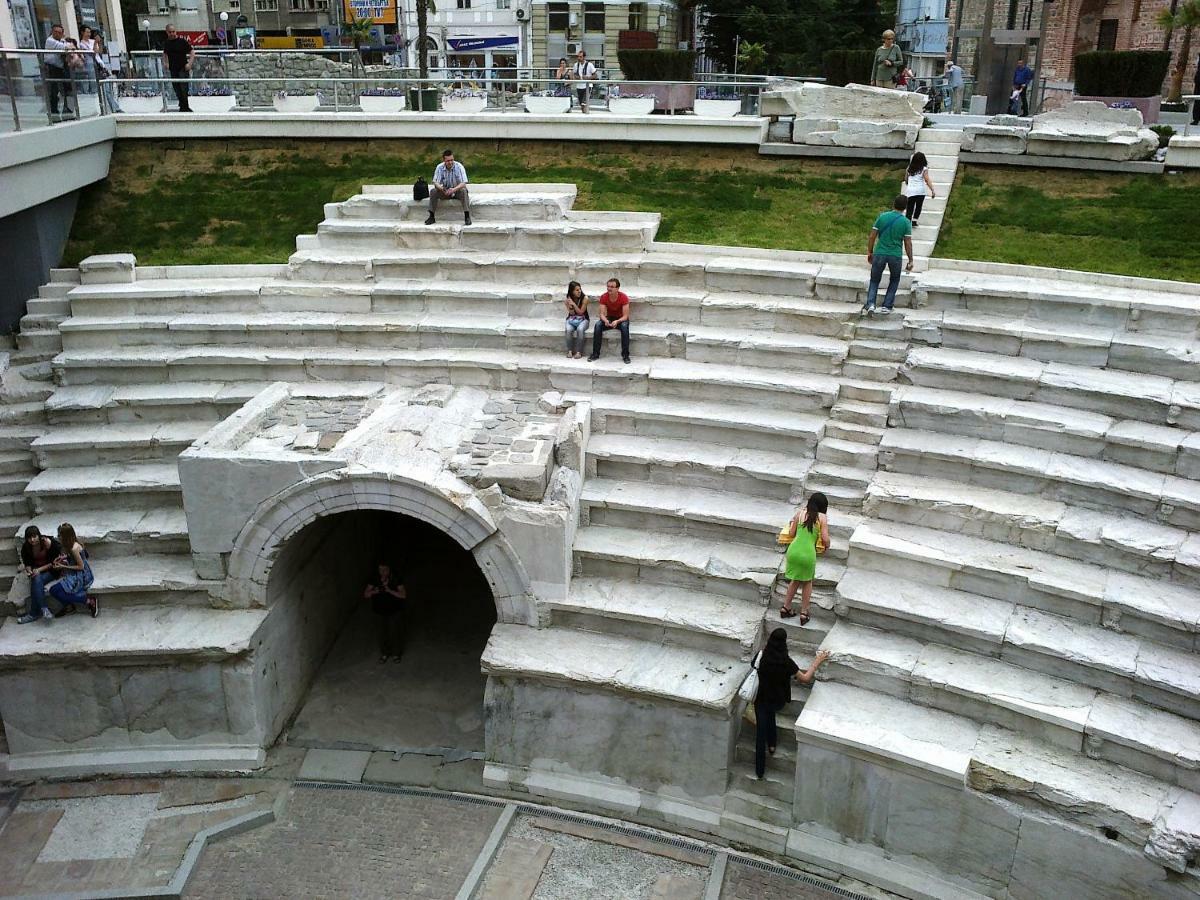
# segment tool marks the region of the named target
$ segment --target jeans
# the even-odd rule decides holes
[[[189,90],[188,73],[186,69],[170,70],[170,77],[177,80],[172,80],[172,86],[178,101],[180,111],[190,111],[188,100]]]
[[[403,654],[405,639],[405,615],[402,611],[391,614],[376,614],[376,627],[379,649],[381,656],[394,656],[398,658]]]
[[[865,308],[875,308],[878,289],[882,278],[883,269],[886,266],[890,273],[889,282],[885,294],[884,307],[892,310],[901,275],[901,264],[902,260],[900,256],[885,256],[875,253],[873,257],[870,280],[866,299]]]
[[[459,190],[456,194],[451,197],[443,193],[443,189],[437,185],[430,186],[429,207],[431,213],[436,212],[439,201],[443,199],[460,201],[462,205],[464,213],[469,213],[470,209],[469,189],[465,186]]]
[[[951,88],[952,103],[951,104],[952,112],[959,115],[962,111],[962,105],[964,89],[961,85],[960,87]]]
[[[764,774],[766,761],[767,748],[777,746],[777,731],[775,715],[783,706],[769,703],[761,703],[756,699],[754,706],[756,721],[755,772],[760,777]]]
[[[55,579],[54,572],[42,572],[34,574],[30,578],[31,593],[29,607],[29,614],[35,617],[39,617],[46,606],[45,597],[45,589],[47,584]]]
[[[588,327],[588,318],[573,321],[568,318],[565,323],[565,342],[567,352],[582,353]]]
[[[628,357],[630,340],[629,329],[629,321],[625,320],[616,326],[608,326],[601,320],[596,323],[593,333],[593,346],[592,357],[600,357],[603,332],[615,328],[619,329],[621,336],[621,348],[622,358]]]
[[[49,105],[51,114],[57,114],[59,110],[59,97],[62,96],[63,113],[69,112],[70,105],[68,100],[72,93],[71,78],[66,69],[62,67],[46,64],[46,77],[49,93]]]
[[[586,112],[588,108],[589,92],[589,88],[576,88],[575,90],[580,108]]]
[[[905,214],[914,224],[918,222],[923,207],[923,203],[925,198],[924,194],[908,196]]]
[[[121,108],[117,96],[116,88],[113,82],[109,80],[104,80],[100,82],[103,96],[108,112],[121,112]]]

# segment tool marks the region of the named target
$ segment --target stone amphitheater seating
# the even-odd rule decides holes
[[[29,308],[0,407],[0,485],[5,526],[52,525],[69,513],[93,554],[105,615],[92,628],[0,628],[0,695],[14,772],[83,769],[98,752],[93,735],[40,743],[6,694],[87,653],[116,671],[227,664],[245,657],[266,611],[224,608],[218,574],[193,566],[175,456],[272,382],[455,384],[559,393],[591,410],[569,591],[538,599],[540,627],[497,625],[482,662],[495,688],[532,683],[595,717],[527,734],[511,724],[488,745],[492,785],[653,818],[833,867],[909,896],[1045,896],[1048,884],[1072,883],[1081,897],[1196,897],[1200,817],[1200,378],[1194,365],[1200,298],[1192,286],[935,267],[902,284],[903,316],[859,321],[864,276],[858,260],[656,243],[657,215],[575,213],[571,185],[515,185],[476,189],[473,226],[425,225],[401,188],[371,187],[327,213],[285,266],[135,268],[129,258],[97,258],[56,276]],[[833,654],[816,685],[780,714],[781,745],[763,782],[752,779],[753,735],[736,732],[751,657],[778,620],[781,557],[773,536],[811,490],[830,495],[833,548],[819,563],[812,623],[786,622],[796,656],[824,647]],[[614,273],[635,300],[634,363],[622,367],[613,346],[597,365],[563,358],[560,301],[568,278],[594,291]],[[256,747],[238,745],[239,723],[229,720],[222,766],[254,764]],[[174,764],[211,767],[220,750],[197,745]],[[10,613],[24,598],[20,579],[8,596]]]

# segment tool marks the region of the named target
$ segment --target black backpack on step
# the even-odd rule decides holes
[[[429,195],[429,189],[427,184],[423,177],[418,177],[413,188],[413,194],[414,200],[419,201],[428,199]]]

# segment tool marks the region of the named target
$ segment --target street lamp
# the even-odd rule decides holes
[[[229,43],[229,36],[228,27],[229,13],[226,11],[222,11],[219,17],[222,23],[223,41],[224,46],[228,49]]]
[[[141,25],[146,38],[147,50],[148,52],[152,49],[150,45],[149,31],[151,23],[149,19],[143,19]]]

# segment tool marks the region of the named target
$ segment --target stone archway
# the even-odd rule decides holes
[[[229,559],[228,575],[231,600],[253,606],[268,606],[267,588],[272,567],[286,542],[319,518],[343,512],[368,510],[400,513],[427,523],[442,531],[471,554],[491,587],[499,623],[536,625],[537,618],[527,574],[516,553],[496,528],[482,505],[471,495],[454,494],[408,478],[367,475],[358,476],[338,471],[308,478],[264,501],[241,529]]]

